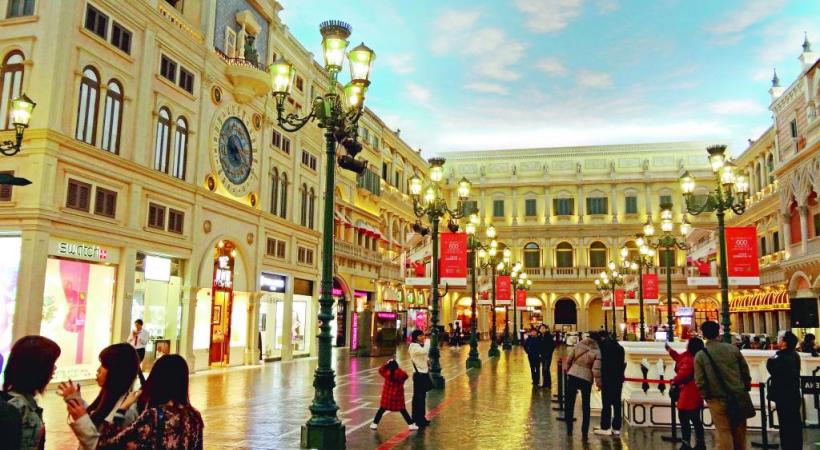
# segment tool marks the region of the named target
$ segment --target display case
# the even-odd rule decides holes
[[[358,314],[358,348],[356,354],[360,356],[390,356],[395,354],[400,332],[397,328],[397,321],[398,313],[390,311],[372,311],[366,310]]]

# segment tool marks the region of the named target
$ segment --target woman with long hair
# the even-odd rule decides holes
[[[157,359],[141,392],[129,395],[126,401],[120,408],[128,408],[138,400],[145,405],[145,409],[135,422],[125,427],[121,421],[115,420],[112,427],[106,427],[99,440],[97,449],[144,448],[150,448],[170,450],[198,450],[203,448],[203,423],[200,413],[190,405],[189,394],[189,370],[186,362],[180,355],[167,355]]]
[[[412,419],[406,408],[405,402],[404,389],[405,382],[408,378],[408,374],[400,368],[395,360],[391,359],[379,368],[379,374],[384,378],[384,382],[380,402],[380,406],[370,427],[374,430],[378,429],[378,425],[386,411],[391,411],[400,412],[408,425],[410,431],[418,430],[418,426],[414,424]]]
[[[701,418],[701,414],[703,406],[703,399],[694,380],[695,358],[696,354],[705,347],[703,341],[696,336],[688,340],[686,352],[678,353],[666,343],[666,348],[670,355],[676,363],[675,370],[676,375],[671,381],[672,387],[679,391],[679,397],[677,401],[678,414],[680,419],[683,444],[680,449],[705,450],[704,427]],[[691,432],[694,427],[696,442],[695,447],[690,447]]]
[[[101,391],[89,406],[82,398],[79,385],[70,380],[59,384],[57,393],[64,398],[70,418],[69,424],[79,442],[79,449],[88,450],[96,448],[100,433],[104,427],[110,425],[117,418],[119,410],[130,392],[139,372],[139,361],[137,353],[131,345],[126,343],[120,343],[104,348],[99,355],[100,364],[95,379]],[[121,420],[126,425],[132,423],[138,415],[136,405],[124,409]]]

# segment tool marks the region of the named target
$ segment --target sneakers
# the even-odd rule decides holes
[[[621,431],[619,430],[614,430],[613,428],[612,433],[612,435],[616,436],[620,436],[621,435]]]
[[[408,430],[411,431],[415,431],[419,429],[419,428],[415,423],[408,425]]]
[[[374,422],[373,424],[372,422],[369,428],[372,430],[377,430],[378,428],[378,424]]]
[[[594,429],[593,432],[594,434],[602,436],[610,436],[613,434],[612,430],[608,429]]]

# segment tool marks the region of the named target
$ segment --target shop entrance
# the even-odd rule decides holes
[[[229,362],[230,350],[231,320],[234,292],[233,293],[234,265],[236,254],[235,245],[229,241],[220,241],[215,250],[212,292],[210,345],[209,350],[209,364],[227,366]]]

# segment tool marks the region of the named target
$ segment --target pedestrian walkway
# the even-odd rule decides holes
[[[581,441],[579,421],[572,436],[567,436],[564,423],[556,420],[550,391],[532,387],[526,356],[520,347],[504,353],[497,359],[486,359],[486,345],[481,345],[482,369],[464,370],[469,345],[453,351],[443,348],[441,361],[447,384],[445,391],[432,391],[428,396],[428,408],[433,421],[430,427],[410,433],[397,412],[385,415],[377,432],[368,428],[378,407],[382,381],[376,370],[387,358],[350,357],[346,350],[334,351],[334,368],[337,372],[335,398],[340,407],[340,416],[346,426],[348,449],[426,449],[447,450],[470,449],[513,450],[524,449],[625,449],[677,450],[678,446],[660,440],[670,431],[661,429],[626,429],[620,439],[590,435],[588,442]],[[317,359],[298,359],[290,362],[267,364],[263,366],[213,370],[193,375],[191,381],[191,401],[202,413],[205,424],[205,448],[266,449],[299,449],[300,427],[306,421],[313,394],[312,381]],[[47,449],[75,449],[77,444],[67,425],[64,404],[54,391],[47,391],[43,403],[48,433]],[[813,442],[820,439],[820,433],[810,429],[807,433],[805,449],[813,448]],[[413,369],[403,347],[398,358],[401,366],[410,373]],[[86,385],[82,393],[90,401],[97,390]],[[712,432],[707,430],[707,448],[715,448]],[[409,381],[405,387],[408,406],[412,395],[412,386]],[[592,416],[593,427],[597,425],[599,418]],[[580,402],[576,415],[580,416]]]

